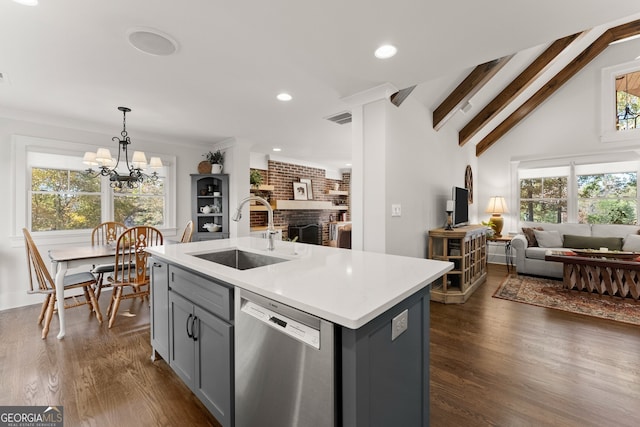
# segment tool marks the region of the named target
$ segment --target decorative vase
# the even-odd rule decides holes
[[[223,166],[224,165],[218,164],[211,164],[211,173],[214,174],[219,174],[222,172]]]
[[[207,161],[201,161],[198,165],[198,173],[201,174],[210,174],[212,170],[212,164]]]

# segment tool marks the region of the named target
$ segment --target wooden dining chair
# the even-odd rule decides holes
[[[157,229],[150,226],[135,226],[124,231],[117,239],[115,261],[115,266],[113,277],[108,279],[113,289],[111,300],[107,312],[109,319],[109,329],[114,325],[121,300],[149,296],[150,287],[149,270],[147,264],[148,253],[144,250],[147,246],[163,245],[163,234]]]
[[[191,242],[193,231],[193,221],[189,221],[185,227],[182,237],[180,241],[182,243],[186,243]]]
[[[119,235],[128,228],[125,225],[119,222],[110,221],[99,224],[92,231],[91,238],[92,246],[101,245],[115,244]],[[102,288],[110,285],[104,282],[104,275],[113,272],[115,265],[112,263],[96,265],[91,272],[95,275],[96,279],[95,291],[96,297],[99,300]]]
[[[47,337],[52,317],[56,308],[56,291],[55,282],[45,264],[28,230],[23,228],[29,274],[29,294],[44,294],[45,297],[38,320],[38,324],[42,324],[44,318],[44,324],[42,332],[42,340]],[[103,319],[93,288],[96,283],[95,277],[89,271],[80,273],[65,275],[64,280],[64,292],[81,288],[84,294],[80,295],[74,294],[64,298],[62,305],[63,309],[76,307],[87,304],[90,312],[94,311],[99,322],[102,323]],[[58,310],[61,305],[58,301]]]

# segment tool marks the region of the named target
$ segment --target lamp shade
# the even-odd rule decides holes
[[[132,159],[132,163],[134,167],[135,168],[139,168],[141,169],[146,168],[147,162],[144,152],[138,151],[134,151]]]
[[[112,159],[112,157],[109,149],[104,148],[100,148],[97,150],[96,157],[96,161],[101,164],[104,165],[109,163]]]
[[[151,157],[149,166],[152,168],[162,168],[163,166],[161,159],[158,157]]]
[[[489,203],[485,211],[486,213],[497,214],[508,213],[509,211],[506,204],[504,197],[500,197],[496,196],[490,198]]]
[[[96,153],[94,152],[85,152],[84,156],[83,157],[83,163],[90,166],[95,166],[99,164],[96,160]]]

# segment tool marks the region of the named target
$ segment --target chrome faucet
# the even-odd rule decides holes
[[[268,224],[267,228],[268,248],[269,251],[273,251],[275,246],[274,245],[274,236],[277,232],[274,226],[273,214],[273,210],[271,206],[268,201],[263,198],[257,196],[251,195],[242,200],[239,204],[234,215],[233,214],[232,220],[237,222],[241,219],[242,215],[241,211],[244,205],[249,201],[254,200],[262,204],[267,208],[268,212]]]

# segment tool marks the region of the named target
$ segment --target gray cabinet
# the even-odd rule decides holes
[[[169,312],[170,344],[169,364],[172,368],[223,426],[233,426],[233,398],[234,392],[232,380],[233,376],[233,326],[231,320],[232,289],[182,269],[170,266]]]
[[[429,426],[429,287],[426,287],[379,316],[357,330],[342,327],[338,329],[339,339],[342,344],[340,357],[342,425],[352,427],[418,426],[425,427]]]
[[[192,211],[192,218],[194,225],[194,233],[192,239],[194,241],[229,238],[229,179],[227,174],[191,174],[191,181]],[[206,224],[211,224],[211,227],[205,228]]]
[[[152,360],[155,360],[156,354],[160,355],[164,360],[168,361],[169,347],[169,320],[168,316],[169,300],[169,289],[168,264],[164,262],[151,258],[150,264],[151,268],[151,312],[150,316],[151,332]]]

